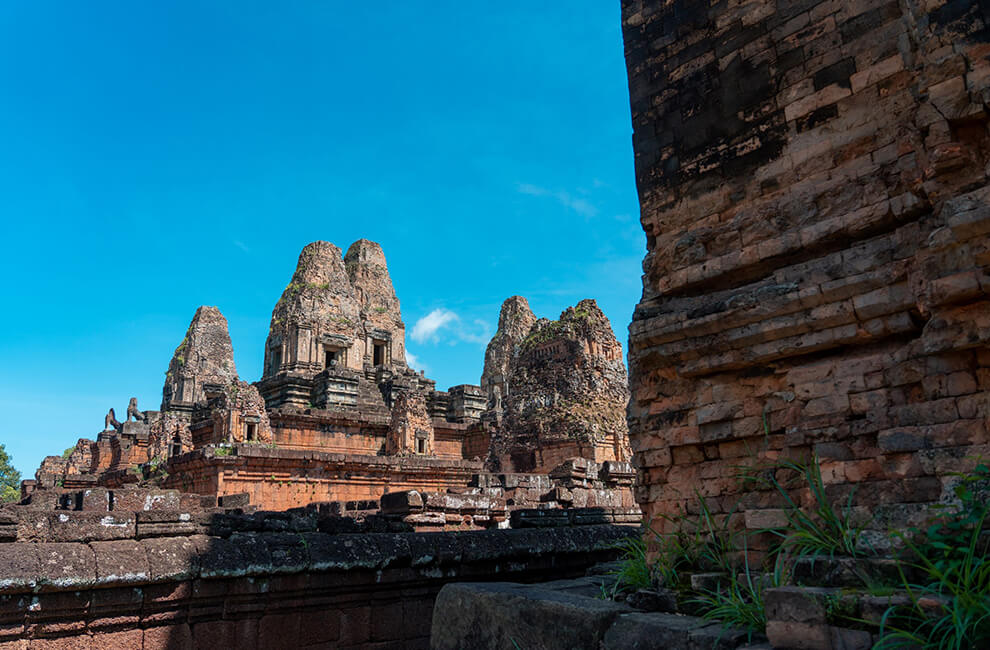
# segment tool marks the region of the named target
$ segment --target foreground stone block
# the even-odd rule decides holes
[[[632,611],[627,607],[617,603],[511,583],[461,583],[444,586],[436,600],[430,646],[435,650],[458,650],[464,648],[523,648],[540,647],[548,650],[599,647],[609,629],[620,613]]]
[[[430,646],[435,650],[517,648],[539,648],[548,650],[582,648],[594,648],[600,650],[651,650],[656,649],[703,650],[731,650],[746,644],[745,632],[710,623],[699,618],[675,614],[638,612],[627,605],[598,597],[591,586],[596,583],[600,589],[602,577],[524,585],[513,583],[455,583],[446,585],[439,593],[434,610]]]

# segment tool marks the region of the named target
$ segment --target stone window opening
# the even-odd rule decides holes
[[[425,454],[426,450],[425,439],[419,438],[416,442],[417,446],[416,450],[417,454]]]
[[[373,343],[373,365],[377,366],[384,365],[385,361],[385,342],[375,341]]]
[[[328,369],[336,366],[342,362],[342,355],[339,349],[333,348],[324,348],[324,367]]]
[[[271,352],[271,373],[277,373],[281,365],[281,348],[273,348]]]
[[[246,441],[252,441],[256,440],[257,434],[257,424],[253,423],[246,423]]]
[[[177,456],[181,454],[181,439],[176,435],[173,439],[171,447],[171,456]]]

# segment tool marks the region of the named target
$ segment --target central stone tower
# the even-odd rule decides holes
[[[379,244],[363,239],[352,244],[344,257],[339,248],[329,242],[317,241],[306,246],[301,253],[293,276],[273,310],[269,334],[266,342],[263,374],[259,386],[269,408],[280,406],[334,408],[390,408],[389,391],[381,389],[398,375],[408,374],[405,361],[404,329],[399,304],[389,274],[384,254]]]

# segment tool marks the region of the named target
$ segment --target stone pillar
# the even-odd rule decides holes
[[[785,456],[819,457],[829,492],[841,497],[857,484],[854,501],[897,524],[895,515],[947,494],[950,473],[969,464],[968,456],[987,450],[990,407],[990,213],[986,171],[990,155],[986,106],[990,91],[987,18],[979,3],[805,2],[754,0],[731,3],[623,0],[623,23],[634,132],[636,175],[647,245],[643,296],[630,327],[630,434],[641,479],[638,496],[648,519],[677,509],[700,493],[724,508],[739,499],[736,467]]]

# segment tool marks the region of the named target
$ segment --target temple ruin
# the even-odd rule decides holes
[[[111,421],[95,441],[80,440],[69,458],[49,456],[23,490],[26,497],[38,490],[122,489],[133,486],[173,489],[220,499],[243,494],[251,507],[280,510],[322,503],[365,514],[379,510],[378,500],[387,493],[408,494],[405,514],[420,527],[446,527],[447,519],[428,516],[415,503],[434,504],[454,525],[505,526],[516,508],[607,508],[612,519],[638,519],[631,489],[633,478],[624,415],[628,395],[622,351],[606,318],[591,299],[565,311],[559,321],[537,320],[522,297],[510,298],[503,307],[498,331],[489,346],[482,386],[463,384],[440,392],[431,379],[409,367],[405,357],[405,328],[383,251],[377,243],[359,239],[345,253],[329,242],[312,242],[301,251],[296,269],[272,312],[261,379],[253,384],[239,380],[225,317],[214,307],[200,307],[168,365],[160,410],[139,411],[133,398],[126,422]]]

